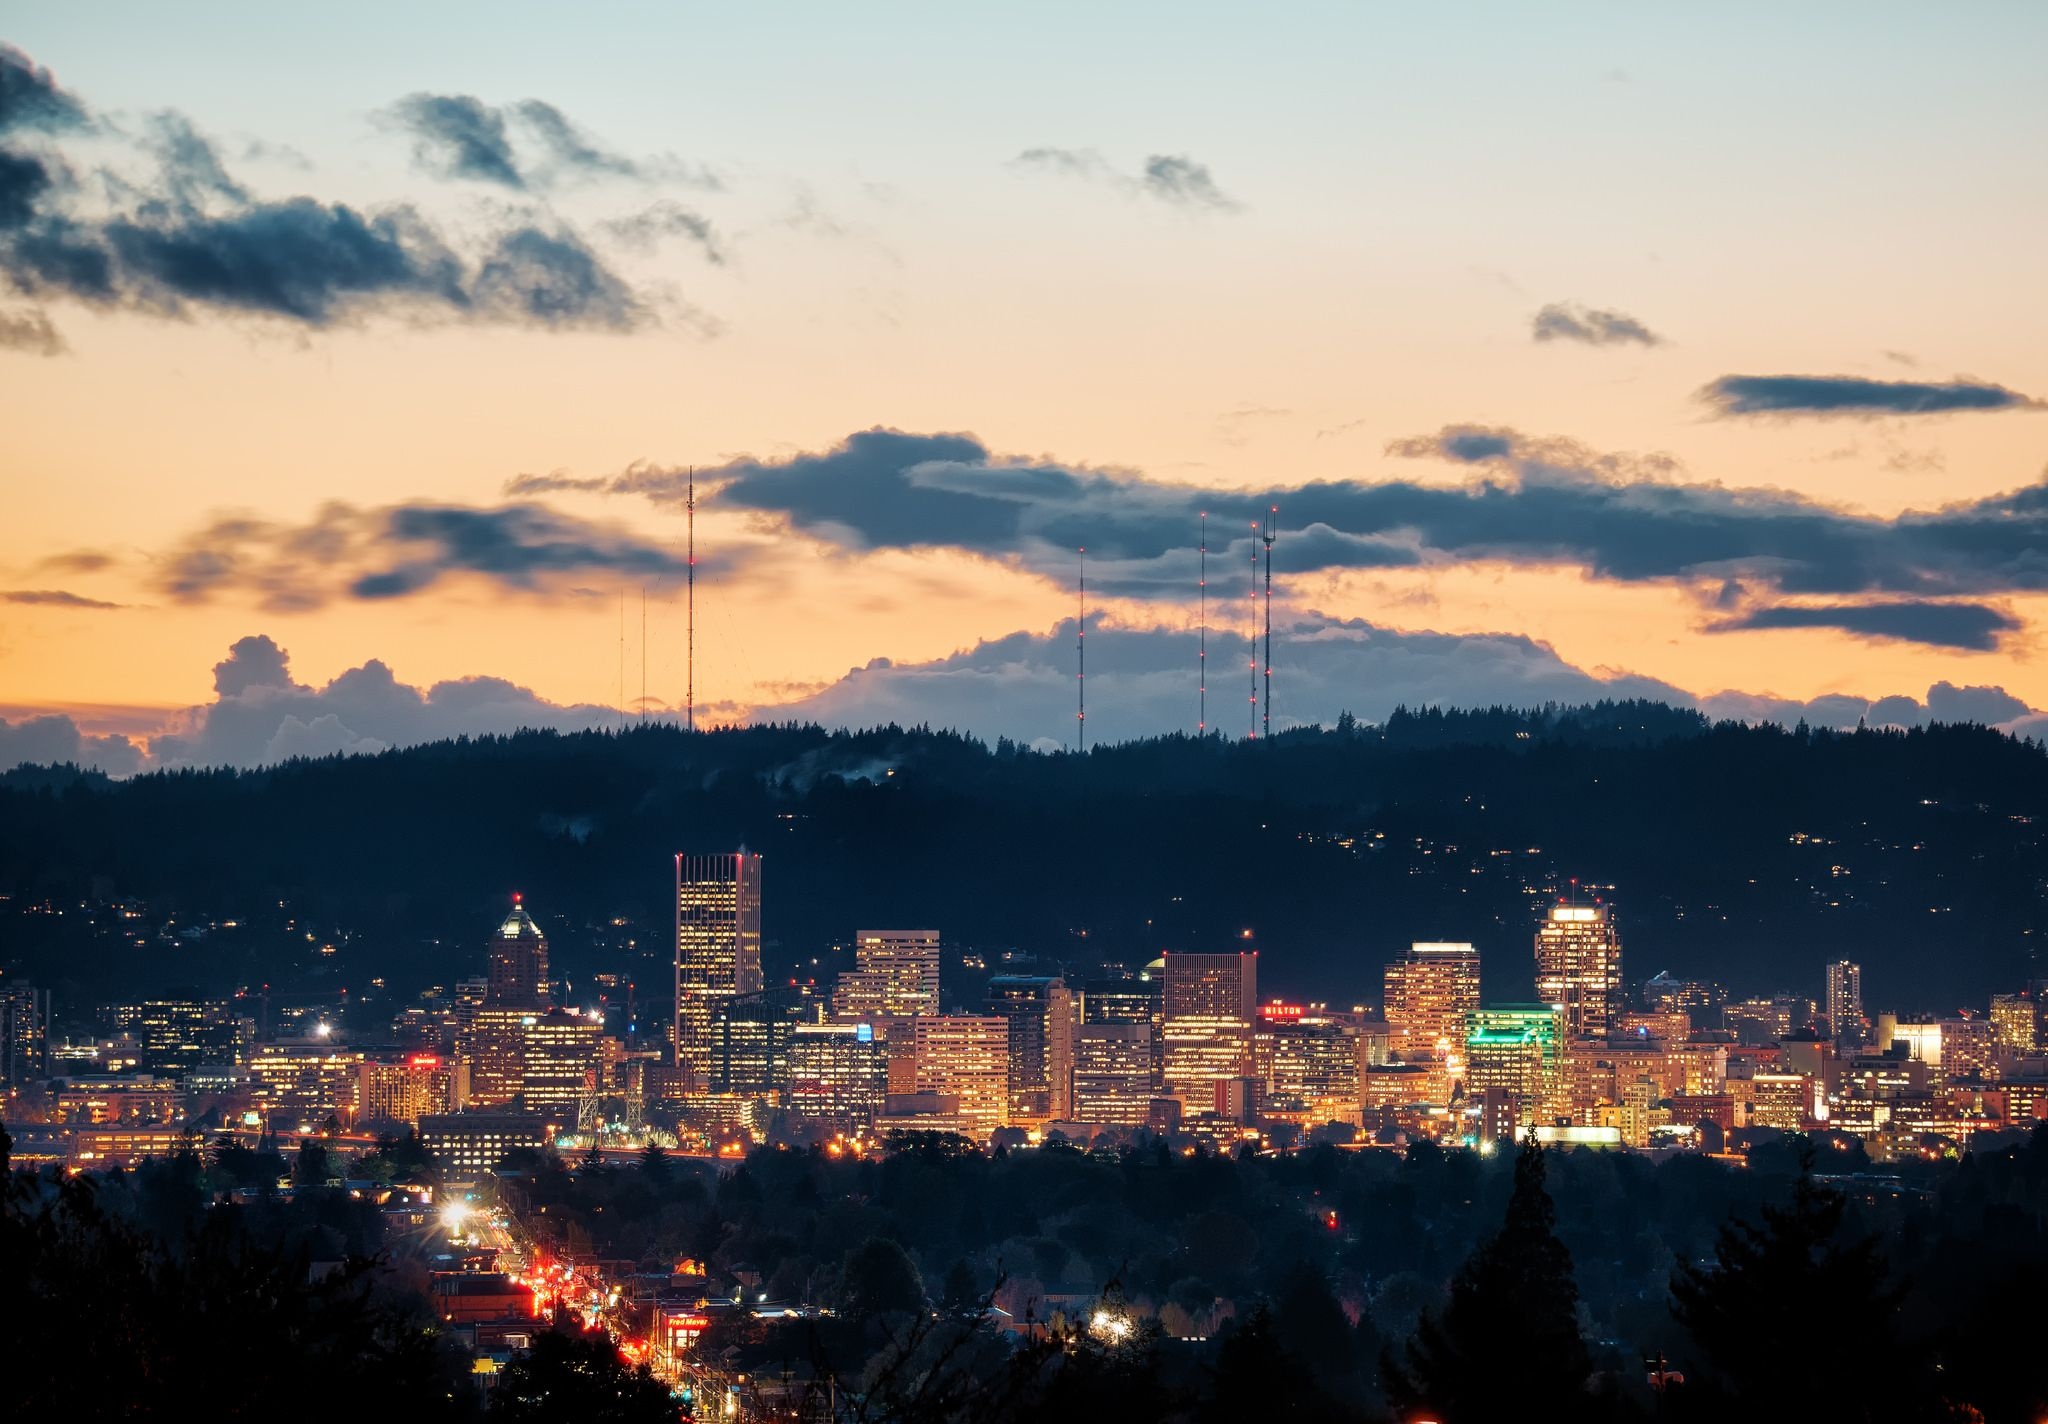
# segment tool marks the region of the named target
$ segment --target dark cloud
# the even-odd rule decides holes
[[[15,48],[0,41],[0,133],[29,129],[51,132],[85,127],[89,114],[83,102],[58,87],[51,72]]]
[[[95,735],[84,732],[69,715],[53,714],[33,716],[12,722],[0,717],[0,771],[24,764],[72,764],[118,776],[134,774],[145,764],[142,750],[126,737],[115,735]]]
[[[672,201],[663,201],[633,215],[603,223],[603,230],[615,240],[633,248],[650,249],[666,238],[683,237],[698,246],[712,264],[724,264],[725,254],[708,219]]]
[[[521,190],[528,186],[515,158],[503,113],[473,96],[416,92],[397,101],[387,112],[393,121],[414,135],[416,160],[426,169],[441,176],[486,182]]]
[[[384,311],[415,321],[474,321],[532,327],[630,329],[653,322],[653,311],[579,236],[560,224],[528,221],[497,232],[474,260],[458,252],[436,227],[407,205],[370,210],[303,197],[259,201],[229,173],[216,146],[180,114],[154,115],[141,142],[158,171],[150,189],[112,181],[110,211],[81,212],[45,156],[12,147],[0,148],[0,279],[28,298],[66,298],[176,317],[200,308],[271,317],[318,329]],[[0,58],[0,129],[77,127],[84,111],[18,55],[9,50]],[[460,146],[462,103],[413,104],[402,106],[417,132],[439,134],[456,162],[489,168],[488,122]],[[30,320],[14,344],[49,350],[41,325]]]
[[[1919,727],[1934,722],[1967,722],[2000,727],[2020,735],[2040,735],[2046,718],[2000,686],[1959,687],[1942,680],[1929,688],[1924,700],[1903,693],[1870,699],[1850,694],[1830,694],[1807,701],[1738,692],[1723,692],[1699,699],[1699,707],[1713,717],[1755,722],[1773,722],[1789,726],[1802,721],[1814,727],[1844,730],[1863,724],[1875,727]]]
[[[683,561],[674,553],[620,529],[523,502],[486,508],[418,503],[370,509],[332,502],[305,525],[283,525],[244,516],[217,517],[159,559],[154,577],[161,591],[177,602],[200,603],[229,592],[247,595],[273,611],[303,611],[342,597],[381,601],[413,594],[451,576],[479,576],[507,589],[540,590],[560,576],[597,573],[650,576],[679,572]]]
[[[57,607],[81,610],[112,610],[124,607],[120,604],[94,599],[62,590],[0,590],[0,602],[20,605]]]
[[[1597,346],[1636,344],[1646,346],[1661,345],[1663,339],[1635,318],[1621,312],[1589,308],[1569,303],[1552,303],[1541,308],[1532,319],[1532,336],[1537,342],[1568,341]]]
[[[1704,631],[1716,633],[1779,629],[1833,629],[1868,639],[1899,641],[1967,651],[1994,651],[2004,636],[2023,626],[2012,615],[1984,604],[1914,601],[1846,605],[1780,605],[1755,608],[1733,617],[1709,623]]]
[[[18,313],[0,312],[0,350],[10,350],[51,357],[63,354],[67,349],[67,344],[41,309],[29,309]]]
[[[1025,150],[1011,161],[1014,167],[1050,172],[1101,182],[1131,195],[1148,197],[1190,211],[1233,212],[1243,206],[1221,190],[1207,166],[1185,155],[1150,155],[1136,176],[1124,175],[1096,151],[1040,147]]]
[[[596,143],[551,103],[530,98],[515,106],[516,113],[547,149],[554,162],[570,170],[588,174],[611,174],[626,177],[642,177],[642,169],[639,164]]]
[[[1966,722],[1993,725],[2007,723],[2029,714],[2032,710],[2026,702],[1996,686],[1971,686],[1959,687],[1942,680],[1930,688],[1925,702],[1930,720],[1953,723]]]
[[[1699,398],[1723,416],[1759,415],[1880,416],[2040,408],[2041,402],[1996,384],[1963,378],[1942,382],[1884,381],[1850,376],[1732,375],[1715,380],[1699,392]]]

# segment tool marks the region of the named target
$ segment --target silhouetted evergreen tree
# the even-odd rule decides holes
[[[1501,1231],[1476,1249],[1451,1281],[1449,1301],[1440,1314],[1424,1314],[1401,1362],[1382,1365],[1389,1395],[1401,1405],[1425,1405],[1449,1424],[1483,1424],[1531,1416],[1536,1401],[1546,1417],[1577,1417],[1572,1401],[1583,1400],[1592,1364],[1576,1318],[1578,1301],[1570,1254],[1556,1233],[1554,1206],[1545,1187],[1545,1153],[1533,1141],[1523,1144],[1515,1161],[1513,1189]]]
[[[519,1424],[673,1424],[680,1413],[667,1385],[656,1379],[646,1365],[630,1366],[622,1359],[614,1342],[606,1333],[552,1329],[536,1335],[530,1349],[514,1357],[494,1389],[488,1414],[490,1420]]]

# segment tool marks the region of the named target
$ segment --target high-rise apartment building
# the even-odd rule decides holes
[[[743,852],[702,856],[679,855],[675,857],[676,891],[675,1015],[672,1041],[676,1066],[699,1091],[710,1081],[712,1069],[712,1025],[718,1001],[759,992],[763,986],[761,959],[762,857]]]
[[[1538,999],[1561,1007],[1566,1038],[1606,1037],[1614,1031],[1624,1007],[1621,940],[1611,911],[1608,906],[1554,905],[1535,936],[1536,988]]]
[[[1848,960],[1831,962],[1826,968],[1826,988],[1825,1011],[1828,1017],[1831,1036],[1836,1043],[1852,1045],[1863,1041],[1865,1027],[1860,965]]]
[[[912,1021],[915,1038],[916,1092],[937,1094],[956,1099],[959,1120],[980,1140],[1009,1121],[1011,1106],[1010,1067],[1010,1020],[1001,1016],[950,1015],[946,1016],[919,1016]]]
[[[1472,944],[1459,942],[1415,942],[1400,959],[1390,962],[1384,970],[1385,1008],[1391,1051],[1403,1062],[1412,1063],[1459,1056],[1465,1038],[1468,1015],[1480,1006],[1480,954]]]
[[[1150,1023],[1097,1023],[1080,1024],[1076,1032],[1073,1120],[1093,1124],[1140,1126],[1146,1123],[1153,1092],[1153,1032]]]
[[[940,933],[936,930],[858,930],[855,937],[856,967],[841,975],[832,995],[833,1017],[854,1022],[937,1014],[940,1010]]]
[[[488,945],[485,1003],[507,1007],[540,1008],[551,1003],[551,985],[549,977],[548,941],[523,904],[523,896],[514,894],[512,907]]]
[[[1253,1038],[1257,1000],[1256,953],[1173,953],[1165,956],[1162,1008],[1163,1090],[1194,1113],[1213,1110],[1215,1081],[1247,1076],[1253,1071]]]
[[[989,979],[986,992],[986,1014],[1005,1018],[1010,1024],[1011,1119],[1069,1117],[1072,1105],[1076,1005],[1063,979],[1055,976],[999,975]]]
[[[20,1086],[48,1077],[49,992],[27,984],[0,984],[0,1086]]]

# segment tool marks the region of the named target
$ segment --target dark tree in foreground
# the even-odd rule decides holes
[[[622,1359],[612,1338],[602,1330],[586,1332],[555,1329],[539,1333],[528,1350],[517,1355],[501,1375],[490,1402],[489,1419],[527,1424],[557,1421],[578,1424],[676,1424],[680,1411],[668,1388],[644,1365],[630,1366]]]
[[[1578,1299],[1569,1252],[1555,1232],[1553,1204],[1545,1187],[1545,1155],[1532,1141],[1521,1148],[1515,1164],[1514,1184],[1501,1231],[1474,1251],[1450,1283],[1450,1299],[1441,1313],[1423,1316],[1401,1362],[1387,1360],[1383,1367],[1389,1394],[1399,1406],[1424,1406],[1449,1424],[1475,1424],[1530,1416],[1531,1401],[1541,1401],[1552,1417],[1579,1418],[1571,1402],[1584,1399],[1592,1364],[1577,1322]]]
[[[859,1321],[890,1313],[919,1311],[925,1306],[925,1292],[917,1267],[903,1247],[894,1240],[873,1236],[848,1253],[842,1269],[842,1294],[844,1309],[850,1317]]]
[[[1844,1232],[1845,1199],[1813,1178],[1809,1153],[1787,1205],[1762,1207],[1760,1224],[1734,1220],[1721,1227],[1712,1267],[1682,1266],[1672,1282],[1673,1311],[1698,1346],[1705,1369],[1688,1388],[1708,1416],[1730,1404],[1748,1415],[1806,1419],[1865,1420],[1919,1418],[1925,1382],[1899,1337],[1898,1310],[1902,1292],[1891,1283],[1875,1238]]]

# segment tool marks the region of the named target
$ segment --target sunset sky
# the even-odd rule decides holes
[[[0,61],[0,765],[74,755],[116,769],[342,750],[533,722],[596,726],[642,710],[666,716],[684,700],[681,493],[694,466],[699,498],[697,702],[708,718],[922,719],[1054,744],[1071,740],[1076,547],[1090,546],[1090,740],[1194,727],[1198,515],[1209,512],[1211,725],[1248,730],[1249,519],[1275,504],[1275,728],[1421,701],[1525,701],[1645,692],[1735,715],[1966,716],[2031,729],[2048,700],[2048,340],[2046,9],[1814,5],[1208,6],[5,6]]]

